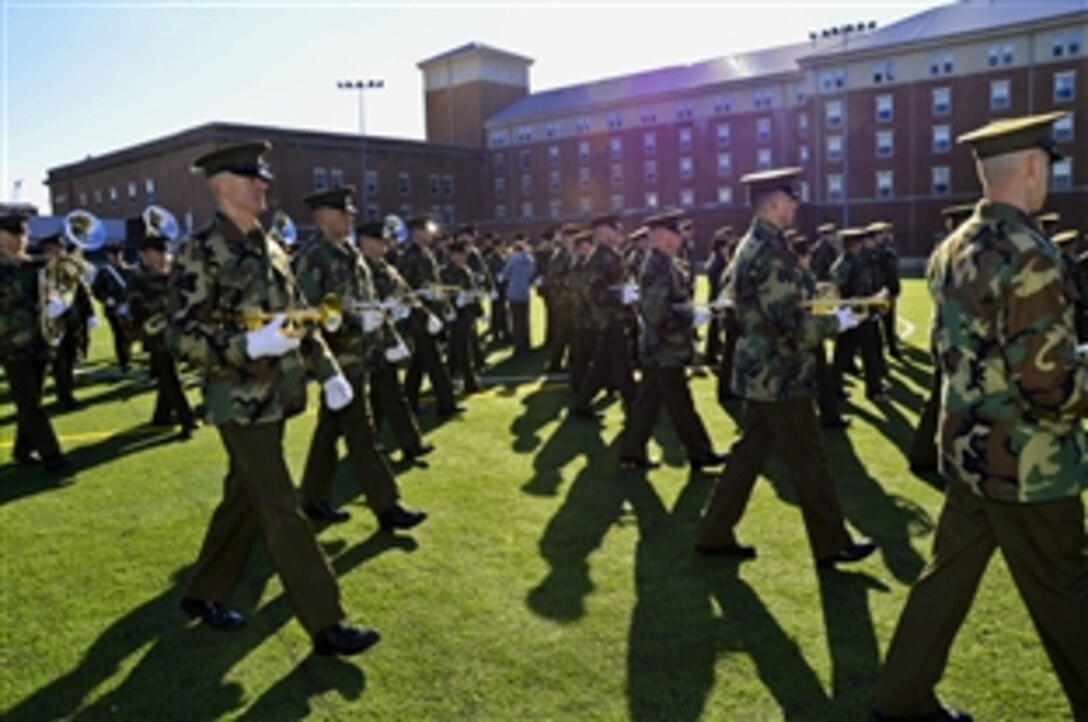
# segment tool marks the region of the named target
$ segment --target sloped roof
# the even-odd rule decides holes
[[[533,64],[533,59],[478,42],[470,42],[417,63],[417,67],[422,68],[428,65],[471,52],[478,52],[506,58],[527,64]]]
[[[502,123],[562,113],[574,110],[588,110],[595,106],[613,106],[624,101],[634,101],[651,98],[664,93],[674,93],[724,82],[771,76],[799,70],[798,59],[813,50],[810,41],[717,58],[693,64],[669,67],[535,93],[525,97],[490,117],[487,124]]]
[[[813,60],[829,55],[841,56],[844,52],[857,53],[876,51],[905,44],[939,40],[955,36],[995,30],[1006,26],[1013,30],[1022,24],[1036,22],[1083,12],[1082,22],[1088,20],[1088,0],[962,0],[953,4],[938,6],[860,35],[851,36],[845,48],[842,40],[830,46],[826,45],[807,56]]]

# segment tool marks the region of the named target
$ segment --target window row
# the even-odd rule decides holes
[[[341,188],[344,184],[344,177],[343,170],[339,168],[314,167],[312,176],[314,192],[318,192],[330,189]],[[454,174],[441,174],[433,173],[428,175],[428,186],[431,195],[439,195],[450,196],[454,195]],[[374,170],[367,170],[365,174],[365,192],[368,197],[376,195],[379,190],[378,172]],[[412,195],[412,183],[411,174],[406,172],[398,172],[397,177],[397,188],[400,195]]]
[[[932,166],[930,176],[930,193],[934,196],[948,196],[951,191],[951,168],[947,166]],[[1072,158],[1067,158],[1052,166],[1051,186],[1053,190],[1067,190],[1073,187],[1072,166]],[[894,170],[877,170],[874,174],[875,196],[880,199],[891,199],[895,196]],[[832,173],[826,175],[826,201],[835,202],[844,201],[844,175],[840,173]]]
[[[110,186],[105,189],[95,189],[91,191],[80,191],[77,196],[78,202],[78,207],[86,207],[92,198],[94,204],[99,205],[103,203],[103,199],[107,198],[110,203],[115,203],[119,200],[121,193],[116,186]],[[144,194],[148,200],[153,200],[156,188],[155,180],[147,177],[142,184]],[[127,197],[131,200],[136,199],[139,195],[140,184],[135,181],[129,181],[126,185]],[[67,197],[57,196],[57,202],[60,206],[67,201]]]

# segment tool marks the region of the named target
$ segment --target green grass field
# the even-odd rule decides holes
[[[384,641],[358,659],[313,658],[309,638],[294,619],[262,546],[257,546],[231,602],[249,621],[240,633],[219,633],[190,623],[178,609],[181,589],[221,490],[226,458],[214,429],[202,428],[186,444],[148,426],[154,394],[146,380],[112,380],[109,329],[95,331],[92,358],[80,375],[81,410],[51,415],[75,469],[62,478],[9,465],[15,413],[5,386],[0,389],[0,477],[3,610],[0,705],[4,720],[543,720],[860,720],[866,717],[876,673],[910,583],[927,558],[941,498],[939,483],[911,475],[904,460],[929,374],[924,349],[929,308],[919,281],[907,281],[901,312],[907,361],[895,364],[891,402],[874,407],[854,384],[849,434],[828,432],[825,439],[849,524],[881,543],[881,552],[846,572],[818,572],[812,563],[790,480],[778,465],[770,465],[738,530],[741,539],[759,546],[760,559],[740,567],[693,553],[695,527],[715,477],[691,472],[665,419],[654,439],[667,466],[647,475],[615,468],[622,411],[612,403],[602,427],[564,418],[565,386],[541,383],[542,355],[513,364],[498,350],[489,374],[509,379],[468,400],[469,413],[428,431],[438,449],[427,468],[402,468],[398,478],[406,503],[427,508],[432,518],[408,537],[381,534],[346,472],[337,478],[336,497],[354,513],[350,523],[318,529],[353,620],[380,628]],[[953,652],[940,693],[981,720],[1067,720],[1070,710],[1000,557],[992,564]],[[715,403],[713,376],[692,380],[698,406],[719,449],[730,447],[736,422]],[[288,461],[298,479],[315,419],[312,411],[288,424]]]

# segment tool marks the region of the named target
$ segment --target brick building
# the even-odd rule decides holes
[[[901,255],[925,256],[937,235],[942,206],[975,200],[979,190],[970,153],[954,144],[957,135],[994,119],[1057,109],[1073,113],[1054,129],[1068,160],[1055,166],[1049,207],[1061,212],[1064,226],[1088,229],[1088,147],[1083,126],[1088,115],[1088,0],[1057,0],[1041,3],[971,0],[938,6],[882,28],[863,22],[814,33],[804,42],[540,92],[530,93],[530,59],[473,42],[419,63],[424,85],[427,142],[365,138],[368,183],[365,214],[371,218],[429,210],[447,222],[473,221],[499,230],[532,229],[616,209],[633,222],[656,207],[688,207],[702,236],[720,224],[745,225],[750,217],[740,176],[757,169],[787,165],[803,166],[805,201],[798,223],[803,230],[827,220],[850,226],[881,219],[894,222]],[[49,171],[48,181],[56,214],[81,206],[103,216],[131,217],[152,201],[168,207],[185,225],[201,223],[211,211],[210,200],[187,165],[202,148],[237,138],[268,137],[277,144],[271,159],[277,177],[269,204],[305,221],[298,198],[316,188],[360,181],[362,142],[357,136],[215,123]]]

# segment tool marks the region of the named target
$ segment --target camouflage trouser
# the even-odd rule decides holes
[[[989,501],[976,497],[964,483],[950,481],[935,535],[933,557],[912,587],[891,643],[877,685],[874,708],[889,715],[923,715],[939,709],[934,687],[942,676],[952,642],[969,610],[983,574],[996,548],[1000,549],[1029,612],[1077,720],[1088,720],[1088,563],[1083,500],[1078,496],[1036,504],[1020,504]]]

